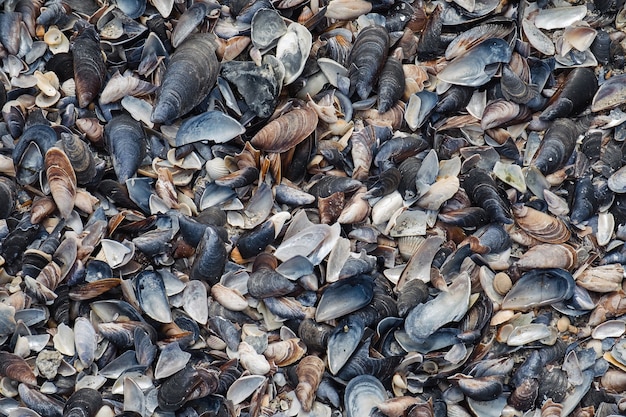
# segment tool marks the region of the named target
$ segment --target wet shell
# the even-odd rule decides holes
[[[100,47],[100,39],[94,27],[90,26],[83,29],[79,35],[74,41],[72,48],[73,62],[77,96],[80,107],[85,107],[96,98],[104,84],[106,69],[102,54]]]
[[[63,218],[68,219],[73,208],[76,195],[76,190],[77,182],[74,170],[70,161],[61,148],[53,147],[46,152],[45,159],[45,165],[46,173],[52,196],[60,213]]]
[[[513,207],[513,212],[515,220],[519,227],[532,237],[542,242],[549,243],[563,243],[569,240],[571,233],[563,221],[546,213],[539,211],[527,206],[519,204]]]
[[[317,113],[312,109],[306,107],[293,110],[272,121],[262,128],[250,141],[254,147],[268,152],[272,152],[281,153],[293,148],[311,134],[316,128],[318,121]]]
[[[184,115],[203,100],[214,85],[216,81],[220,66],[215,53],[215,49],[211,37],[207,34],[197,34],[191,36],[182,43],[171,57],[161,85],[157,93],[157,97],[151,119],[152,123],[168,123]]]
[[[356,92],[361,99],[367,98],[372,90],[386,61],[389,44],[389,36],[387,32],[383,27],[377,26],[369,26],[362,29],[359,33],[357,37],[350,53],[349,60],[350,95]]]

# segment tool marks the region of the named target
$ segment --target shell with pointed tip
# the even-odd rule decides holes
[[[136,173],[146,153],[146,145],[145,134],[141,124],[125,113],[113,118],[106,126],[105,130],[106,142],[113,160],[113,166],[119,182],[124,183]]]
[[[263,127],[249,142],[256,148],[269,152],[281,153],[293,148],[301,142],[313,132],[317,126],[318,120],[317,112],[307,106],[302,108],[294,109],[272,121]]]
[[[303,410],[310,411],[313,405],[313,401],[315,400],[315,393],[321,382],[325,367],[324,361],[316,356],[311,355],[303,358],[296,368],[296,374],[298,378],[298,384],[295,389],[296,396],[302,405]]]
[[[106,68],[99,42],[100,38],[94,27],[88,26],[82,30],[78,37],[74,41],[72,48],[73,62],[77,96],[80,107],[86,107],[96,98],[105,82]]]
[[[52,196],[62,217],[68,219],[74,206],[74,202],[76,195],[77,182],[75,173],[70,161],[65,153],[61,148],[53,147],[46,152],[44,164],[45,163],[46,173]]]
[[[215,51],[214,44],[210,35],[206,34],[196,34],[189,37],[179,46],[171,57],[165,73],[163,77],[163,81],[157,93],[157,97],[151,119],[152,123],[169,123],[175,119],[186,114],[203,100],[215,84],[220,67]]]
[[[26,361],[19,356],[8,352],[0,352],[0,375],[4,376],[16,381],[31,385],[37,385],[37,378]]]
[[[350,95],[356,92],[361,99],[366,99],[372,90],[386,61],[390,40],[386,29],[380,26],[367,26],[359,32],[353,46],[348,59],[349,63]]]
[[[564,269],[550,268],[548,269],[535,269],[524,274],[514,285],[505,297],[502,303],[502,308],[525,311],[534,308],[552,304],[564,300],[571,298],[574,293],[575,283],[571,274]]]
[[[405,77],[402,64],[399,60],[393,57],[389,57],[386,62],[381,71],[378,84],[378,109],[379,113],[385,113],[401,98],[405,88]]]
[[[511,56],[511,50],[507,42],[503,39],[495,38],[485,40],[464,54],[456,58],[446,65],[444,69],[437,74],[438,79],[456,85],[476,87],[480,86],[488,82],[496,73],[498,66],[493,64],[510,62]]]
[[[528,234],[532,237],[542,242],[558,244],[566,242],[570,238],[571,233],[566,224],[561,220],[548,214],[518,203],[513,208],[513,212],[517,225]]]
[[[73,393],[67,401],[63,410],[63,417],[94,417],[100,409],[102,405],[102,396],[99,391],[91,388],[81,388]]]

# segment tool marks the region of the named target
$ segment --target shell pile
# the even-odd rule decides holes
[[[113,0],[0,0],[0,59],[0,415],[8,417],[211,416],[613,416],[626,412],[626,297],[624,279],[626,228],[626,7],[623,0],[454,1],[352,0]]]

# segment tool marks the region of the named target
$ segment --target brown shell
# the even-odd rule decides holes
[[[99,123],[97,118],[81,118],[77,119],[75,123],[77,128],[95,145],[104,146],[103,142],[104,126]]]
[[[622,283],[624,275],[624,267],[620,264],[611,264],[592,267],[590,267],[584,270],[577,278],[577,284],[585,289],[596,292],[605,293],[621,290],[622,286]]]
[[[69,299],[76,301],[81,301],[93,299],[103,294],[113,288],[118,286],[123,282],[118,278],[105,278],[85,284],[72,287],[69,293]]]
[[[272,121],[262,128],[250,141],[254,147],[268,152],[282,153],[296,146],[312,133],[317,126],[318,120],[317,114],[313,109],[306,107],[294,109]]]
[[[538,394],[538,381],[534,378],[523,379],[523,382],[518,386],[515,389],[511,394],[507,402],[518,411],[527,411],[533,406]]]
[[[75,173],[70,161],[62,149],[55,147],[51,147],[46,153],[44,162],[50,191],[60,213],[62,218],[68,218],[74,206],[74,202],[76,194],[77,181]]]
[[[612,369],[610,369],[601,377],[601,383],[602,387],[610,391],[619,393],[626,390],[626,372],[621,371]]]
[[[35,199],[31,207],[31,222],[34,224],[40,223],[43,220],[52,214],[56,208],[56,205],[51,197],[46,196]]]
[[[315,397],[316,391],[322,379],[325,368],[325,364],[323,360],[316,356],[311,355],[303,358],[296,368],[296,374],[298,377],[298,385],[296,386],[295,393],[303,408],[307,412],[311,410]]]
[[[37,385],[37,378],[25,360],[19,356],[8,352],[0,351],[0,375],[5,376],[13,380],[32,385]]]
[[[294,338],[269,344],[264,354],[267,359],[273,361],[278,366],[288,366],[298,361],[303,357],[307,350],[307,346],[298,338]]]
[[[561,417],[563,408],[563,404],[555,403],[552,399],[548,399],[541,407],[541,417]]]
[[[563,243],[570,239],[571,233],[565,224],[559,219],[548,214],[523,205],[517,205],[513,207],[513,212],[516,222],[520,228],[533,238],[545,243]]]
[[[577,262],[577,255],[576,251],[572,246],[565,244],[558,245],[554,244],[540,244],[530,248],[529,250],[522,254],[520,258],[515,264],[519,269],[527,270],[537,268],[559,268],[568,270],[574,267]]]
[[[434,409],[431,397],[427,402],[419,403],[410,408],[407,414],[407,417],[434,417]]]

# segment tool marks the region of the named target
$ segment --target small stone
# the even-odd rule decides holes
[[[569,318],[565,316],[562,316],[557,322],[557,328],[559,332],[564,332],[568,330],[571,325]]]
[[[63,358],[62,354],[55,350],[43,350],[38,354],[36,361],[36,366],[38,371],[40,375],[50,380],[55,378],[57,374],[58,369],[61,364]]]

